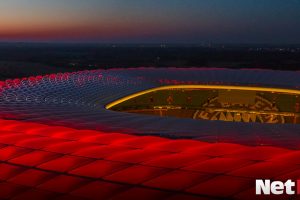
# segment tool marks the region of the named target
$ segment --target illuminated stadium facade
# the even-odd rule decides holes
[[[120,69],[85,71],[36,77],[25,79],[8,80],[2,83],[1,102],[1,115],[7,118],[20,119],[58,125],[66,125],[76,128],[82,128],[106,131],[119,131],[143,135],[158,135],[175,138],[192,138],[207,141],[231,141],[253,145],[261,144],[266,145],[275,143],[284,146],[299,140],[293,136],[300,131],[298,115],[299,109],[299,100],[298,100],[300,81],[298,72],[290,72],[259,70],[202,69],[180,69],[176,68],[162,69],[140,68],[138,69]],[[141,104],[136,102],[136,98],[142,99],[142,108],[119,108],[131,98],[131,103]],[[233,132],[246,132],[246,135],[233,135]],[[163,98],[154,103],[157,99],[156,93]],[[128,112],[117,112],[113,110],[124,110]],[[187,119],[209,119],[214,121]],[[172,117],[160,117],[154,115],[170,116]],[[157,91],[165,91],[165,94],[161,94]],[[255,123],[238,123],[240,122],[257,122]],[[287,142],[287,138],[293,138]],[[191,92],[190,96],[185,93]],[[177,98],[182,100],[177,102]]]
[[[255,199],[255,180],[259,178],[276,180],[299,179],[300,170],[299,159],[299,140],[300,126],[298,116],[299,72],[289,72],[253,70],[205,69],[140,69],[119,69],[86,71],[25,78],[1,82],[0,118],[0,199],[113,199],[117,200],[136,199],[166,199],[170,200],[183,199],[203,200],[214,199]],[[281,195],[287,199],[291,196]]]

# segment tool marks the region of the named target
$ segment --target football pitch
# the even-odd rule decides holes
[[[294,94],[272,92],[258,91],[227,90],[221,89],[188,89],[170,89],[154,91],[131,98],[116,105],[111,108],[112,110],[117,111],[133,113],[157,115],[161,116],[187,118],[211,120],[216,120],[242,122],[278,123],[299,123],[298,117],[299,109],[299,97]]]

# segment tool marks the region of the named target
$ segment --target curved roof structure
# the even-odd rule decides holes
[[[300,175],[299,155],[300,151],[292,148],[299,148],[300,124],[274,124],[242,123],[215,121],[206,121],[142,115],[112,111],[105,108],[111,103],[142,91],[160,87],[191,85],[243,87],[278,88],[297,92],[300,85],[299,72],[291,72],[248,70],[207,69],[139,69],[118,69],[89,71],[33,77],[5,81],[0,84],[0,199],[113,199],[117,200],[136,199],[164,199],[168,200],[187,199],[195,200],[224,199],[251,199],[258,198],[255,194],[255,178],[278,180],[299,179]],[[279,198],[292,198],[288,195],[283,195]],[[266,196],[271,199],[279,196]]]
[[[169,68],[159,69],[140,68],[136,69],[119,69],[84,71],[62,74],[57,74],[19,79],[2,82],[0,105],[2,117],[60,125],[66,125],[76,128],[92,129],[111,132],[116,131],[144,135],[159,135],[165,137],[199,139],[203,141],[225,141],[253,145],[273,145],[297,147],[299,140],[300,126],[293,124],[285,124],[231,123],[219,121],[204,121],[188,119],[181,119],[169,117],[164,118],[153,116],[116,112],[105,109],[106,105],[123,97],[145,90],[162,86],[187,84],[192,85],[219,85],[276,88],[297,90],[300,85],[300,72],[292,72],[257,70],[208,69],[187,69]]]

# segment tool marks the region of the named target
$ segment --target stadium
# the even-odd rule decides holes
[[[1,185],[0,198],[11,199],[160,199],[252,199],[255,194],[255,179],[260,178],[278,180],[296,179],[300,177],[299,149],[300,117],[300,73],[254,69],[236,70],[232,69],[190,68],[132,68],[126,69],[92,70],[8,80],[1,82],[0,91],[1,122],[0,131],[0,175]]]

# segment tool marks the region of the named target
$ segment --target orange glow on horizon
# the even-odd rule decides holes
[[[71,20],[68,18],[60,18],[55,17],[52,19],[40,17],[40,18],[25,17],[21,21],[19,17],[0,18],[0,39],[12,40],[25,39],[41,40],[64,39],[101,39],[105,40],[125,38],[131,38],[156,37],[174,35],[174,33],[178,34],[186,32],[188,28],[187,26],[182,29],[177,27],[179,22],[167,23],[163,20],[143,20],[143,21],[127,19],[106,19],[104,18],[91,20],[75,18]]]
[[[159,27],[155,25],[149,26],[117,24],[101,24],[96,26],[86,25],[77,25],[57,26],[59,27],[51,26],[33,26],[35,25],[27,26],[1,26],[0,29],[0,39],[28,39],[26,38],[35,39],[67,39],[86,38],[103,39],[126,38],[143,37],[159,35],[167,35],[171,33],[173,28]]]

